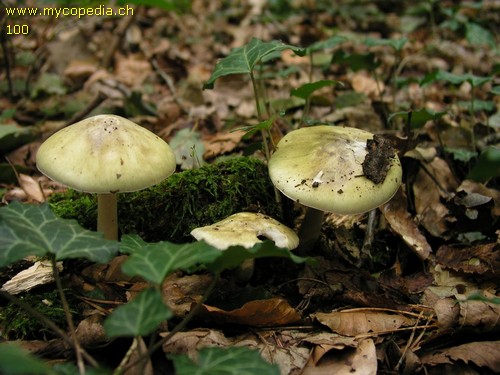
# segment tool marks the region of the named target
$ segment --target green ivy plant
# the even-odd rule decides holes
[[[263,108],[265,108],[264,98],[265,96],[262,92],[261,82],[256,75],[256,69],[259,65],[278,57],[283,50],[290,50],[302,57],[305,53],[305,49],[276,40],[267,42],[253,37],[250,42],[240,47],[233,49],[229,55],[219,61],[216,65],[208,81],[203,85],[203,89],[212,89],[216,80],[221,77],[230,75],[241,74],[248,74],[251,80],[256,106],[259,124],[256,125],[261,131],[266,158],[269,159],[270,155],[268,140],[270,136],[269,132],[272,125],[267,123],[263,126],[265,120],[263,112]]]
[[[55,216],[47,204],[32,205],[14,202],[0,209],[0,267],[8,266],[28,256],[47,257],[53,261],[54,274],[61,299],[65,299],[55,262],[75,258],[101,263],[107,262],[119,252],[130,255],[122,267],[123,272],[130,276],[139,276],[148,282],[149,286],[138,294],[132,301],[115,309],[104,321],[104,327],[108,337],[132,337],[145,336],[154,332],[162,322],[171,318],[173,314],[162,301],[161,286],[166,277],[177,270],[193,271],[202,268],[212,273],[213,281],[203,300],[207,297],[223,270],[234,268],[247,259],[266,257],[285,257],[296,263],[301,263],[309,260],[291,254],[287,249],[278,248],[272,242],[266,241],[248,249],[238,246],[232,247],[223,252],[203,242],[176,244],[169,242],[146,243],[138,235],[124,235],[120,242],[104,239],[102,234],[81,228],[75,220],[62,219]],[[205,350],[197,363],[192,363],[181,357],[173,359],[179,374],[186,373],[187,369],[199,368],[198,374],[209,374],[219,368],[217,364],[226,361],[233,374],[244,368],[258,368],[267,373],[277,373],[277,368],[262,360],[257,353],[245,348]],[[40,374],[60,374],[74,372],[65,366],[51,368],[44,365],[18,348],[9,344],[0,344],[0,369],[2,373],[15,374],[27,373]],[[74,347],[77,358],[77,366],[80,373],[93,373],[85,370],[85,362],[96,368],[100,365],[80,346],[75,338],[73,324],[67,303],[64,304],[71,333],[69,337],[49,320],[48,326]],[[162,340],[151,345],[147,353],[149,355],[186,324],[196,312],[196,308]],[[19,302],[16,298],[2,291],[2,296],[12,301]],[[35,316],[41,315],[27,307]],[[126,370],[120,367],[115,373]],[[100,371],[95,373],[110,373]]]

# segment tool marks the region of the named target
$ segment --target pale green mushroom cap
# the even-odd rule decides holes
[[[366,212],[378,207],[391,199],[401,184],[402,178],[402,170],[400,162],[396,154],[390,161],[391,165],[383,182],[377,184],[368,179],[363,172],[362,164],[367,154],[366,146],[367,140],[372,139],[374,134],[355,128],[322,125],[293,130],[282,138],[276,146],[276,150],[269,161],[269,174],[273,183],[284,195],[297,202],[321,211],[333,212],[339,214],[356,214]]]
[[[196,228],[191,231],[191,235],[198,240],[203,240],[209,244],[221,250],[224,250],[231,246],[242,246],[246,248],[251,248],[256,244],[262,242],[258,237],[262,236],[270,239],[279,247],[291,250],[297,247],[299,243],[298,237],[294,231],[271,217],[258,213],[242,212],[230,216],[214,224],[208,226]]]
[[[86,119],[65,128],[52,135],[40,146],[36,158],[36,163],[39,170],[50,178],[77,190],[93,193],[128,192],[140,190],[161,182],[174,172],[176,165],[175,156],[169,145],[155,134],[125,118],[114,115],[98,115]]]

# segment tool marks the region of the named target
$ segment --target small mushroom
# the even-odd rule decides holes
[[[225,250],[231,246],[242,246],[246,248],[250,248],[263,241],[258,237],[264,237],[270,239],[279,247],[291,250],[297,247],[299,243],[299,239],[295,232],[286,226],[274,219],[264,214],[247,212],[241,212],[230,216],[212,225],[196,228],[191,231],[191,235],[198,240],[202,240],[215,247],[220,250]],[[245,282],[249,280],[253,272],[253,259],[243,263],[237,273],[237,279],[241,282]]]
[[[276,150],[269,161],[269,173],[274,186],[289,198],[307,207],[306,215],[299,233],[300,243],[299,252],[313,245],[319,236],[324,211],[340,214],[357,214],[367,212],[389,201],[400,186],[402,179],[402,168],[395,150],[378,154],[376,145],[370,147],[374,150],[369,151],[366,143],[373,144],[374,134],[355,128],[320,125],[291,131],[277,143]],[[367,177],[365,168],[367,164],[379,166],[379,171],[375,173],[377,178]],[[374,164],[370,161],[378,158]],[[371,163],[365,163],[368,158]]]
[[[176,165],[175,156],[169,145],[155,134],[125,118],[114,115],[98,115],[86,119],[60,130],[47,139],[40,147],[36,156],[37,167],[46,176],[79,191],[98,194],[98,231],[104,232],[105,238],[114,239],[118,238],[116,193],[137,191],[161,182],[174,172]]]

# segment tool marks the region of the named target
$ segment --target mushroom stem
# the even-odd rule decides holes
[[[301,225],[299,232],[299,237],[300,243],[297,249],[297,254],[305,254],[310,252],[310,250],[314,245],[318,239],[321,231],[321,227],[324,215],[324,211],[319,210],[311,207],[307,207],[304,219]]]
[[[117,213],[117,198],[115,193],[106,193],[102,194],[98,194],[98,208],[97,229],[99,232],[103,232],[106,239],[114,240],[118,240]]]

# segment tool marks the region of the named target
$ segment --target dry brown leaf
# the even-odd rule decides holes
[[[454,327],[463,328],[473,328],[478,332],[485,332],[498,331],[500,327],[500,306],[486,301],[476,300],[468,300],[459,302],[454,298],[446,298],[438,301],[434,307],[439,325],[444,328],[450,328]]]
[[[500,277],[500,244],[496,243],[487,243],[465,248],[461,247],[453,247],[446,245],[442,245],[438,250],[436,254],[436,259],[439,264],[446,268],[461,272],[468,273],[478,274],[491,277]]]
[[[190,359],[195,359],[198,352],[201,348],[208,347],[219,347],[242,346],[259,350],[263,358],[269,362],[279,364],[281,375],[296,375],[300,374],[309,357],[309,349],[304,347],[300,344],[305,337],[309,337],[310,333],[299,332],[286,330],[277,332],[275,331],[262,331],[258,333],[245,333],[237,336],[227,337],[221,332],[216,330],[202,329],[199,329],[187,332],[180,332],[175,335],[169,340],[163,344],[163,348],[164,352],[174,354],[186,354]],[[160,335],[165,337],[166,333]]]
[[[339,335],[335,333],[323,332],[317,334],[310,337],[305,338],[304,341],[315,345],[308,362],[308,365],[316,366],[323,356],[332,349],[341,350],[345,349],[347,347],[352,348],[356,348],[359,343],[354,337],[350,337]]]
[[[102,315],[95,313],[80,321],[75,331],[78,342],[84,347],[96,347],[99,345],[101,345],[109,340],[102,325],[103,317]]]
[[[431,177],[421,169],[417,174],[416,180],[413,185],[413,190],[415,198],[415,208],[421,225],[431,234],[436,237],[442,237],[447,230],[445,219],[449,212],[445,205],[440,202],[441,194],[439,189]]]
[[[479,291],[478,286],[471,280],[460,275],[453,271],[445,269],[438,264],[434,267],[429,269],[430,273],[433,275],[434,279],[433,285],[428,287],[424,292],[424,293],[420,302],[428,306],[434,306],[441,298],[452,297],[462,294],[470,295]]]
[[[449,199],[455,191],[458,186],[457,182],[447,163],[442,159],[435,157],[435,149],[418,149],[414,150],[416,155],[420,154],[421,157],[417,157],[424,166],[418,172],[413,186],[413,190],[415,198],[415,207],[420,222],[429,233],[436,237],[443,237],[448,228],[445,219],[449,213],[448,209],[445,205],[441,203],[441,199]],[[432,158],[425,158],[425,153],[430,153],[434,155]]]
[[[398,234],[403,240],[416,254],[419,258],[423,260],[427,259],[431,252],[431,247],[418,228],[417,224],[407,210],[405,203],[406,201],[400,189],[394,198],[390,201],[382,206],[381,209],[386,219],[394,232]]]
[[[377,373],[377,358],[375,345],[372,339],[365,339],[360,341],[356,349],[344,350],[339,354],[331,351],[321,359],[319,363],[315,365],[310,363],[304,368],[302,375],[328,375],[332,374],[341,375],[347,375],[358,374],[369,375]]]
[[[212,279],[211,274],[203,274],[183,275],[179,272],[175,272],[167,277],[163,283],[162,287],[163,293],[163,298],[168,307],[171,309],[175,316],[184,317],[191,309],[193,303],[198,303],[201,299]]]
[[[474,342],[436,351],[432,353],[424,355],[421,358],[422,363],[430,366],[434,366],[442,364],[452,364],[458,361],[462,361],[466,363],[472,362],[478,366],[487,368],[496,373],[500,373],[500,341],[484,341],[480,342]]]
[[[370,333],[388,333],[397,330],[398,328],[411,326],[415,325],[415,321],[405,316],[381,311],[371,311],[367,309],[361,310],[351,310],[312,314],[312,317],[316,319],[322,324],[326,325],[334,332],[347,336],[355,336]]]
[[[220,132],[204,140],[205,150],[204,159],[210,159],[223,154],[233,151],[237,146],[245,133],[244,131],[240,130],[241,131],[227,132]]]
[[[116,59],[116,79],[130,87],[137,87],[143,84],[145,80],[152,71],[151,66],[149,62],[139,57],[129,56],[130,57],[121,56]]]
[[[464,180],[457,189],[457,191],[464,191],[470,194],[475,193],[490,197],[493,199],[495,206],[492,211],[493,216],[500,216],[500,191],[498,190],[487,188],[484,184],[480,183],[470,180]]]
[[[280,298],[273,298],[264,300],[256,300],[245,303],[242,307],[228,312],[213,306],[203,305],[200,314],[203,317],[221,323],[228,323],[252,326],[257,327],[266,327],[292,324],[298,322],[301,318],[297,311],[288,304],[288,302]]]
[[[25,191],[27,200],[29,202],[36,202],[41,203],[45,201],[46,194],[42,190],[40,186],[39,182],[32,177],[21,173],[18,178],[19,183],[22,189]]]
[[[353,88],[356,92],[364,93],[371,98],[378,98],[380,95],[380,93],[383,93],[385,88],[384,83],[380,81],[377,84],[377,81],[365,72],[362,71],[354,73],[350,76],[351,80],[351,84]]]
[[[98,70],[98,63],[93,60],[71,60],[67,66],[64,71],[64,76],[73,82],[82,83]]]
[[[153,375],[154,373],[151,358],[145,357],[148,358],[145,363],[144,361],[137,362],[138,358],[143,358],[148,349],[142,337],[135,337],[132,342],[131,346],[120,364],[120,367],[123,368],[130,364],[134,364],[129,368],[122,373],[125,375]]]
[[[310,65],[310,60],[309,56],[305,55],[306,56],[299,56],[292,51],[290,50],[284,50],[281,54],[281,58],[286,65],[303,65],[307,66]]]

